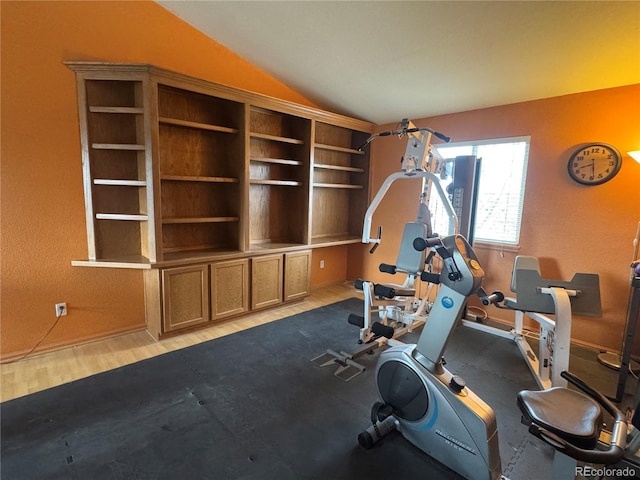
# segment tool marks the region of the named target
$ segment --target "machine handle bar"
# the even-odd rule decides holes
[[[493,304],[496,304],[503,301],[505,297],[503,293],[499,291],[495,291],[490,294],[490,295],[482,297],[481,298],[481,303],[486,306]]]
[[[446,143],[450,143],[451,138],[447,136],[440,132],[438,132],[426,127],[422,127],[406,128],[406,127],[399,130],[391,131],[386,131],[377,133],[370,136],[362,145],[357,148],[358,151],[362,151],[368,144],[372,142],[375,138],[380,137],[395,135],[401,135],[420,132],[428,132],[432,134]]]
[[[454,281],[460,280],[462,278],[460,270],[456,265],[451,254],[444,245],[440,237],[432,237],[428,238],[416,237],[413,242],[413,247],[418,251],[423,251],[427,248],[435,248],[436,253],[441,257],[448,272],[448,276],[449,280]]]
[[[372,254],[374,253],[380,244],[383,229],[382,226],[378,226],[378,232],[376,241],[370,250],[369,253]]]
[[[414,239],[413,244],[414,249],[418,251],[423,251],[427,249],[438,245],[442,245],[442,241],[440,237],[426,238],[418,237]]]
[[[530,433],[544,441],[566,455],[580,461],[595,464],[601,464],[608,465],[616,463],[624,457],[624,448],[612,443],[607,451],[592,450],[588,450],[577,447],[540,426],[534,423],[529,428]]]
[[[567,371],[562,371],[560,375],[599,403],[602,407],[606,409],[608,413],[612,415],[616,421],[619,420],[625,421],[626,417],[611,401],[602,394],[585,383],[578,377]]]

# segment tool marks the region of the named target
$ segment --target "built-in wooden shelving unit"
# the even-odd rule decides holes
[[[77,77],[89,259],[74,261],[75,265],[144,269],[149,331],[157,337],[216,319],[302,297],[308,290],[311,248],[358,242],[369,194],[369,152],[356,150],[374,130],[370,123],[212,83],[149,65],[67,62]],[[239,298],[219,298],[237,291],[242,293]]]

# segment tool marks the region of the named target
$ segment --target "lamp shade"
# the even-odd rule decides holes
[[[640,150],[635,150],[637,151],[630,151],[629,150],[628,155],[639,163],[640,163]]]

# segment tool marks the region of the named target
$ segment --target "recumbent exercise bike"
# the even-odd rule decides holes
[[[478,295],[485,306],[505,300],[501,291],[487,295],[482,286],[484,272],[470,244],[461,235],[450,235],[443,238],[417,238],[413,244],[419,251],[431,247],[444,262],[439,279],[439,289],[426,324],[416,344],[394,346],[382,352],[376,368],[375,377],[380,400],[372,408],[372,425],[358,436],[359,444],[369,449],[385,435],[396,429],[408,440],[430,456],[466,478],[480,480],[500,480],[502,476],[495,411],[466,386],[464,379],[451,373],[444,367],[443,353],[471,295]],[[569,373],[562,375],[583,392],[578,392],[562,387],[542,391],[520,392],[517,402],[532,433],[557,449],[554,467],[554,479],[571,479],[576,475],[576,460],[600,464],[615,464],[625,453],[627,427],[624,414],[603,396]],[[615,418],[609,445],[603,450],[596,450],[602,422],[602,407]]]

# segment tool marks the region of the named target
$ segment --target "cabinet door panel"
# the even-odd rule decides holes
[[[163,331],[168,332],[185,328],[206,322],[209,317],[209,292],[208,265],[195,266],[165,269],[162,273],[163,307]]]
[[[285,254],[284,277],[284,301],[294,300],[309,295],[310,285],[310,271],[311,251],[298,252]]]
[[[223,262],[218,262],[211,264],[211,291],[212,313],[212,320],[216,320],[248,311],[249,281],[248,259],[242,259]]]
[[[283,256],[280,254],[257,257],[252,259],[252,274],[251,283],[252,287],[251,296],[251,308],[254,310],[269,307],[281,303],[283,294]]]

